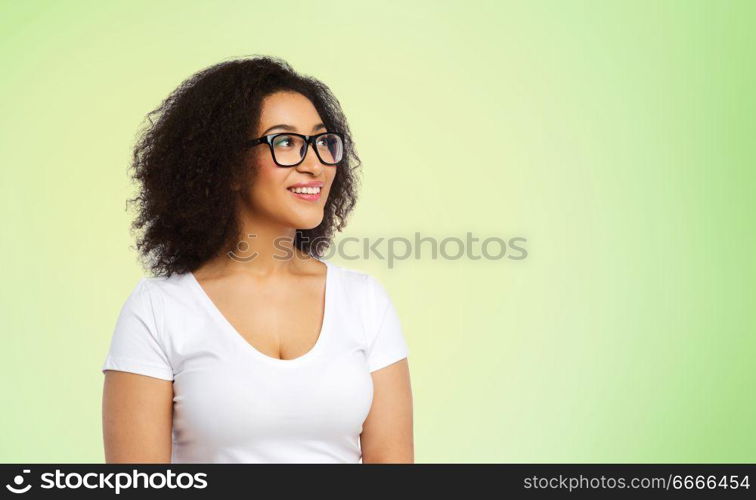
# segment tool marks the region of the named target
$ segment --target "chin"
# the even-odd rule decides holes
[[[320,225],[323,219],[322,220],[322,216],[316,219],[314,218],[300,219],[293,227],[304,230],[308,230],[313,229]]]
[[[298,229],[307,230],[313,229],[322,223],[324,216],[323,210],[311,210],[309,211],[295,211],[288,213],[284,218],[279,219],[279,223],[285,226]]]

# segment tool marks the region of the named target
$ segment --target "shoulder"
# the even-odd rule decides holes
[[[178,331],[175,327],[178,320],[181,324],[191,320],[193,314],[197,313],[198,309],[192,298],[188,285],[186,274],[175,274],[170,277],[142,276],[133,287],[125,303],[121,314],[127,317],[137,317],[142,324],[149,326],[158,341],[166,345],[171,341],[171,337]]]
[[[342,282],[344,286],[349,287],[350,291],[359,292],[364,292],[371,291],[375,286],[379,284],[377,279],[370,274],[364,271],[339,265],[329,261],[327,264],[329,267],[329,272],[332,271],[338,275],[338,279]]]
[[[134,308],[138,308],[142,309],[150,303],[151,296],[150,291],[151,291],[150,278],[146,277],[142,277],[132,286],[124,304],[124,308],[130,309]]]
[[[142,293],[148,296],[153,300],[159,300],[164,302],[166,298],[168,298],[186,293],[187,285],[190,278],[189,273],[182,273],[178,274],[173,274],[169,277],[161,276],[146,276],[141,279],[137,287]]]
[[[379,278],[367,272],[360,270],[342,266],[329,262],[330,269],[338,274],[338,278],[342,285],[343,289],[348,297],[359,302],[361,308],[367,316],[380,314],[388,307],[391,301],[388,291]]]
[[[123,318],[139,318],[140,321],[156,326],[162,322],[162,297],[156,289],[154,278],[146,277],[142,277],[132,286],[128,295],[122,305],[120,315]]]
[[[178,304],[183,302],[187,292],[187,274],[175,274],[170,277],[145,276],[139,279],[126,302],[126,307],[137,308],[144,312],[150,311],[161,323],[166,314],[170,314],[171,310]]]

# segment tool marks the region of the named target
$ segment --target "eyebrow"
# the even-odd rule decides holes
[[[279,128],[290,131],[295,131],[296,127],[286,124],[280,124],[268,128],[267,130],[262,133],[263,136],[268,134],[271,130]],[[320,124],[315,125],[312,130],[313,132],[321,128],[325,128],[325,125],[322,123],[318,123]]]

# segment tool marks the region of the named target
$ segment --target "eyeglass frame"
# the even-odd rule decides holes
[[[343,134],[338,132],[324,132],[313,135],[307,135],[290,132],[282,132],[280,133],[270,134],[254,139],[249,140],[244,143],[247,148],[262,144],[267,144],[270,150],[271,156],[274,161],[279,167],[286,168],[294,167],[300,165],[305,159],[312,144],[317,157],[321,163],[327,166],[336,166],[343,162],[344,158],[344,151],[342,151],[342,157],[338,162],[332,163],[325,162],[315,146],[315,141],[320,137],[324,135],[335,135],[339,137],[342,143],[342,149],[345,149],[345,139]],[[289,165],[283,165],[277,161],[274,149],[273,140],[277,137],[282,135],[293,135],[302,138],[306,144],[305,152],[298,163]]]

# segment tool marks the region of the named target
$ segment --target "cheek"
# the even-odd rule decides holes
[[[260,200],[272,200],[282,198],[285,193],[285,189],[287,173],[284,169],[274,166],[264,164],[259,167],[251,189],[251,193],[254,198]]]
[[[334,189],[334,181],[336,174],[335,176],[335,171],[329,171],[328,174],[327,179],[328,193],[329,197],[331,193]]]

